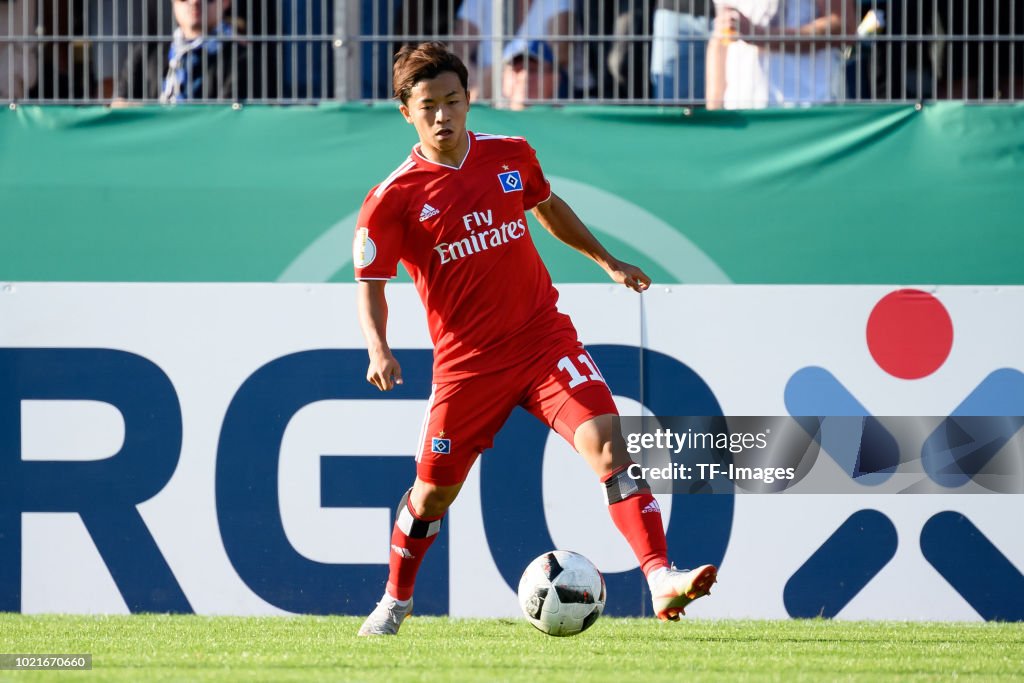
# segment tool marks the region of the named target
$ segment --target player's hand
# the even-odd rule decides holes
[[[651,279],[643,270],[636,266],[622,261],[614,260],[608,267],[609,276],[616,282],[622,284],[631,289],[637,292],[642,292],[649,288],[651,283]]]
[[[397,360],[388,350],[371,355],[370,362],[367,373],[367,381],[382,391],[388,391],[403,383],[401,367]]]

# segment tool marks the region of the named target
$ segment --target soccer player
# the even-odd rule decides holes
[[[409,272],[426,310],[434,351],[433,385],[417,447],[415,481],[400,501],[391,538],[389,575],[384,596],[359,630],[359,635],[395,635],[413,606],[413,588],[418,569],[477,456],[487,449],[515,406],[520,405],[554,429],[581,454],[603,483],[611,517],[631,546],[651,587],[655,612],[662,620],[677,620],[689,602],[708,593],[718,571],[711,564],[683,572],[670,566],[660,510],[645,481],[627,476],[629,460],[619,428],[616,404],[596,365],[579,341],[570,318],[556,309],[557,293],[529,234],[525,213],[528,209],[557,238],[597,262],[614,281],[642,293],[651,280],[640,268],[613,258],[562,199],[552,193],[533,150],[523,138],[470,132],[465,128],[469,109],[466,66],[439,41],[404,47],[396,56],[392,80],[403,118],[415,127],[419,140],[409,156],[364,199],[353,244],[359,315],[369,354],[367,380],[385,392],[402,383],[401,369],[387,342],[388,307],[384,287],[401,261]]]

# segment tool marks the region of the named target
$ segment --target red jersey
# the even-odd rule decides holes
[[[391,279],[396,275],[399,260],[409,272],[427,312],[429,330],[434,346],[434,382],[446,382],[477,374],[497,371],[538,355],[553,342],[577,338],[570,319],[556,309],[558,294],[529,234],[525,211],[548,199],[552,193],[533,150],[523,138],[470,133],[466,157],[458,168],[428,161],[415,146],[411,154],[390,176],[370,191],[359,214],[353,250],[356,280]]]

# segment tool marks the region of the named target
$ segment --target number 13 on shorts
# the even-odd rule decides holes
[[[571,389],[590,381],[606,382],[587,353],[583,352],[574,359],[570,356],[565,356],[558,361],[557,367],[569,375],[569,380],[568,388]]]

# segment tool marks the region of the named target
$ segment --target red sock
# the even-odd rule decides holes
[[[660,507],[648,489],[640,489],[619,500],[612,498],[608,508],[613,521],[631,547],[645,576],[655,569],[669,566],[667,555],[667,543],[662,522]],[[601,480],[606,483],[619,473],[612,472]]]
[[[424,518],[417,515],[413,510],[406,494],[400,505],[391,537],[391,543],[387,592],[393,597],[399,600],[406,600],[412,597],[416,576],[425,553],[434,541],[440,528],[442,517]]]

